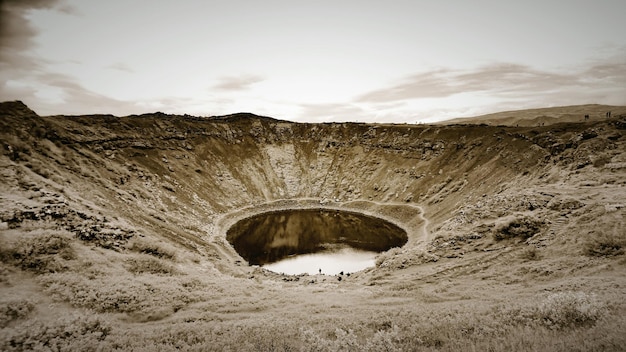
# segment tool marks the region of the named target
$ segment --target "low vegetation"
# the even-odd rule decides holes
[[[6,243],[0,250],[0,257],[6,262],[10,262],[25,270],[37,273],[60,272],[68,269],[68,261],[75,259],[75,254],[71,245],[71,235],[65,231],[60,231],[43,229],[26,232],[23,236],[13,243]]]
[[[599,330],[625,327],[626,321],[623,316],[611,316],[607,307],[594,296],[581,292],[559,292],[548,295],[532,305],[496,309],[482,313],[450,310],[428,311],[426,316],[400,311],[395,317],[373,316],[369,322],[347,322],[337,321],[320,328],[293,325],[289,319],[269,324],[258,324],[242,322],[232,322],[218,326],[207,321],[181,322],[170,327],[145,330],[139,341],[135,332],[122,330],[101,318],[76,317],[65,320],[54,320],[47,324],[20,323],[5,331],[0,341],[0,347],[7,351],[38,350],[53,350],[68,351],[80,347],[84,350],[113,351],[131,350],[146,351],[157,349],[165,351],[187,350],[210,351],[355,351],[427,351],[435,349],[441,351],[453,351],[465,348],[480,350],[514,350],[531,351],[549,346],[552,351],[584,350],[599,345],[605,350],[619,350],[626,339],[622,336],[609,336],[595,335]]]
[[[495,227],[494,237],[496,240],[500,240],[516,238],[526,239],[531,237],[540,232],[544,226],[544,222],[531,216],[525,215],[518,215],[505,219]]]
[[[148,240],[142,239],[137,239],[132,242],[130,248],[131,250],[137,252],[150,255],[162,259],[167,259],[171,260],[175,258],[175,250],[172,248],[167,248],[166,246],[155,243]]]
[[[103,347],[112,351],[112,345],[105,341],[112,328],[107,323],[103,323],[100,318],[96,317],[79,316],[77,317],[65,317],[54,321],[48,324],[36,321],[27,321],[5,329],[0,339],[0,350],[7,351],[101,351]]]
[[[154,274],[171,275],[176,273],[175,268],[171,264],[167,263],[160,259],[149,256],[142,255],[131,258],[126,261],[127,265],[127,270],[135,274],[141,274],[143,273]]]
[[[590,256],[613,256],[624,255],[626,248],[626,236],[624,236],[624,228],[618,224],[614,224],[611,226],[607,226],[600,230],[599,229],[593,230],[588,235],[585,243],[583,249],[586,254]]]
[[[0,301],[0,328],[4,328],[12,322],[26,317],[33,311],[35,307],[35,303],[34,303],[28,299],[22,298],[11,298],[7,299],[6,297]]]

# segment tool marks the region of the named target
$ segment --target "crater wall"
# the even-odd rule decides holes
[[[0,103],[0,350],[30,350],[49,345],[59,350],[81,350],[90,345],[101,350],[416,350],[496,350],[503,349],[552,350],[558,345],[564,352],[586,346],[592,351],[625,345],[624,254],[626,246],[626,118],[614,107],[614,118],[602,118],[606,106],[562,107],[556,111],[573,119],[582,112],[593,116],[589,120],[547,125],[560,117],[545,119],[546,110],[505,113],[509,122],[525,121],[524,126],[470,125],[379,125],[348,123],[300,124],[247,114],[206,118],[155,113],[136,116],[39,116],[20,102]],[[407,231],[407,244],[378,254],[373,268],[338,276],[320,274],[285,276],[247,265],[227,241],[227,230],[241,220],[287,209],[318,209],[354,212],[382,219]]]
[[[105,115],[40,117],[18,101],[1,106],[3,186],[25,192],[32,191],[32,183],[42,184],[83,209],[87,203],[96,214],[117,218],[172,241],[197,249],[223,235],[215,224],[226,214],[243,208],[284,200],[340,203],[365,201],[372,203],[418,205],[425,209],[432,230],[439,229],[463,207],[504,191],[507,187],[552,182],[584,167],[601,167],[614,160],[610,150],[620,150],[623,142],[623,119],[547,126],[522,127],[479,125],[399,125],[344,123],[305,124],[282,121],[250,114],[239,114],[216,118],[168,115],[160,113],[123,117]],[[5,212],[10,213],[12,204],[5,204]]]

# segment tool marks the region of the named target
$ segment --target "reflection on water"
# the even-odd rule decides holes
[[[252,265],[261,265],[273,271],[287,273],[311,273],[309,269],[298,268],[302,262],[318,260],[318,264],[313,264],[313,274],[322,266],[321,259],[328,263],[341,261],[345,267],[338,270],[346,272],[357,271],[372,265],[375,254],[392,248],[402,246],[407,240],[407,235],[401,228],[384,220],[357,213],[324,209],[309,209],[307,210],[291,210],[267,213],[241,220],[228,230],[226,237],[238,253]],[[364,252],[368,253],[368,264],[357,269],[347,268],[351,258],[356,263],[365,261]],[[324,273],[330,274],[335,264],[328,264],[329,269],[322,268]],[[280,264],[280,269],[272,269],[271,263]],[[285,268],[293,265],[294,270]]]
[[[327,275],[337,275],[342,272],[345,273],[350,273],[362,270],[375,265],[375,259],[377,252],[354,249],[349,247],[346,247],[341,249],[332,251],[326,251],[310,254],[298,255],[286,258],[270,264],[263,265],[264,268],[277,273],[281,273],[291,275],[308,274],[312,275],[320,273]]]

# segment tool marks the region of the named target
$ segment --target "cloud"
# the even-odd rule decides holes
[[[619,55],[609,55],[586,62],[575,67],[563,68],[557,71],[553,70],[537,69],[529,66],[509,63],[499,63],[480,67],[470,70],[443,68],[411,75],[395,84],[359,95],[351,102],[357,104],[369,113],[375,112],[380,119],[412,121],[412,119],[433,121],[455,117],[476,115],[500,111],[543,107],[594,103],[612,105],[626,105],[626,63],[623,59],[626,49],[622,47]],[[389,104],[405,104],[395,106]]]
[[[527,66],[507,63],[500,63],[465,71],[461,70],[441,69],[409,76],[401,83],[382,89],[377,90],[364,94],[357,98],[357,101],[375,103],[390,102],[414,99],[435,98],[444,98],[457,94],[475,92],[490,92],[498,94],[529,92],[546,92],[565,86],[575,86],[580,84],[581,78],[577,75],[569,75],[550,72],[533,69]]]
[[[120,62],[117,62],[107,66],[106,68],[124,72],[133,73],[134,71],[130,66],[124,63]]]
[[[73,78],[64,74],[52,73],[41,73],[34,77],[33,85],[37,87],[37,82],[44,82],[46,91],[55,90],[58,94],[58,99],[47,99],[43,98],[38,94],[37,89],[31,90],[30,92],[22,91],[22,96],[18,98],[24,101],[28,105],[32,100],[36,105],[36,112],[42,115],[53,114],[63,111],[64,114],[78,114],[109,113],[123,115],[142,111],[135,102],[129,102],[111,98],[94,92],[84,87]]]
[[[112,113],[138,110],[135,104],[121,101],[104,96],[88,90],[71,77],[66,75],[47,72],[47,61],[29,52],[35,45],[34,39],[39,33],[29,20],[28,15],[30,11],[37,10],[53,9],[64,13],[73,13],[74,9],[61,0],[0,0],[0,100],[22,100],[42,115],[58,113],[60,111],[69,114],[91,113],[100,112]]]
[[[32,10],[51,9],[56,9],[67,13],[71,12],[71,8],[61,0],[0,0],[0,63],[7,64],[14,66],[18,65],[24,67],[32,66],[35,60],[31,59],[24,62],[23,59],[24,52],[31,48],[34,44],[34,38],[38,33],[35,27],[33,27],[27,17],[28,12]]]
[[[30,77],[31,82],[35,73],[43,71],[46,63],[45,59],[32,55],[29,51],[35,44],[34,39],[39,32],[31,23],[28,18],[28,13],[33,10],[55,9],[66,13],[72,11],[70,7],[60,0],[0,0],[0,83],[0,100],[6,100],[32,96],[36,95],[36,89],[23,82],[25,77]]]
[[[254,75],[242,75],[238,76],[233,76],[221,77],[219,83],[212,88],[225,91],[239,91],[248,89],[251,85],[260,82],[264,80],[264,78],[260,76]]]
[[[332,121],[336,122],[341,121],[356,121],[358,120],[363,121],[366,114],[363,109],[353,104],[327,103],[329,104],[300,104],[301,111],[300,113],[301,121],[314,122],[328,122]]]
[[[600,81],[610,85],[612,83],[626,87],[626,61],[616,61],[618,62],[598,63],[592,66],[583,72],[582,76],[584,79],[591,80]]]
[[[377,111],[382,118],[411,120],[413,116],[427,116],[419,120],[434,120],[502,111],[553,106],[595,103],[613,105],[626,105],[626,63],[620,55],[588,62],[575,68],[570,68],[567,73],[536,69],[528,66],[508,63],[502,63],[485,66],[472,70],[455,70],[445,68],[412,75],[394,85],[368,92],[357,97],[354,102],[360,104],[366,112]],[[388,108],[390,103],[405,103],[406,107]]]
[[[209,97],[196,98],[168,96],[156,97],[143,100],[131,101],[116,99],[93,91],[85,87],[76,79],[68,75],[49,72],[43,72],[30,75],[27,80],[0,82],[0,92],[5,91],[2,95],[3,100],[21,100],[38,114],[43,116],[61,114],[69,115],[108,114],[123,116],[159,111],[168,113],[183,114],[211,115],[215,114],[213,110],[224,105],[230,105],[231,101],[224,99],[217,99]]]

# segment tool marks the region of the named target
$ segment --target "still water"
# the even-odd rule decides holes
[[[281,211],[265,213],[241,220],[228,230],[226,237],[238,253],[252,265],[260,265],[271,271],[288,274],[299,274],[303,273],[316,274],[321,268],[323,273],[332,275],[342,272],[353,272],[374,266],[377,253],[404,245],[407,240],[406,232],[398,226],[381,219],[353,212],[323,209],[307,209]]]
[[[327,275],[337,275],[342,272],[345,273],[351,273],[375,266],[375,258],[378,252],[359,250],[350,247],[346,247],[341,249],[329,251],[324,251],[311,254],[297,255],[283,259],[273,263],[263,265],[264,268],[274,272],[291,275],[306,274],[314,275],[320,273]]]

